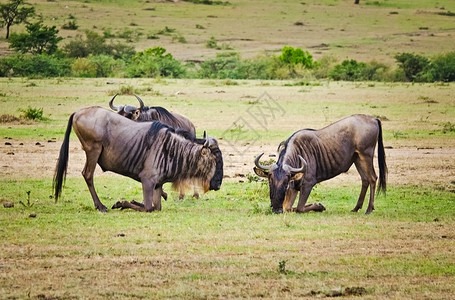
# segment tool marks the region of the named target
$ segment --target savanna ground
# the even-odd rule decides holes
[[[0,201],[11,208],[0,206],[0,299],[21,299],[181,298],[188,299],[226,298],[306,298],[339,296],[372,299],[447,299],[453,297],[455,272],[454,236],[455,216],[455,105],[453,84],[359,83],[316,81],[233,81],[149,79],[4,79],[0,80],[0,115],[20,116],[18,109],[42,108],[48,120],[37,122],[6,119],[0,125]],[[430,55],[453,50],[453,18],[437,13],[455,11],[454,1],[363,1],[356,7],[349,1],[232,1],[230,6],[198,6],[186,2],[146,1],[44,1],[31,1],[42,14],[45,23],[63,25],[71,12],[79,24],[78,31],[60,30],[61,36],[70,39],[87,30],[121,32],[124,28],[143,33],[130,41],[139,50],[162,45],[180,60],[199,60],[214,56],[218,51],[204,46],[211,36],[246,57],[264,52],[279,53],[284,44],[308,50],[317,58],[327,55],[364,61],[392,62],[395,54],[407,52]],[[220,191],[207,193],[198,200],[188,196],[181,200],[172,192],[160,212],[150,214],[112,210],[105,214],[96,212],[81,173],[85,156],[74,133],[71,140],[68,176],[61,201],[55,204],[52,198],[52,176],[69,115],[79,108],[94,105],[106,107],[111,96],[123,90],[133,90],[149,105],[159,105],[190,117],[201,136],[204,130],[218,138],[224,156],[226,177]],[[389,172],[387,196],[378,195],[373,214],[351,213],[360,190],[359,176],[354,168],[334,179],[317,185],[308,202],[322,202],[328,210],[322,213],[270,215],[267,184],[252,174],[254,156],[264,152],[273,160],[279,143],[299,128],[320,128],[353,113],[372,114],[382,119]],[[102,202],[109,207],[122,198],[142,200],[141,185],[130,179],[97,170],[95,183]],[[145,38],[166,26],[173,29],[188,42],[179,44],[172,36],[161,36],[158,40]],[[120,104],[136,104],[134,96],[121,95],[115,100]],[[7,51],[7,41],[0,40],[1,51]]]
[[[252,81],[76,79],[2,79],[2,114],[19,115],[17,108],[42,107],[48,121],[1,123],[1,202],[14,204],[13,208],[1,208],[0,282],[2,298],[37,298],[41,299],[96,298],[302,298],[342,296],[367,298],[448,299],[454,292],[454,227],[455,155],[453,122],[455,114],[452,83],[428,85],[320,82],[309,86],[292,86],[292,82],[270,81]],[[52,175],[69,114],[81,107],[96,105],[106,107],[110,97],[124,87],[134,87],[148,105],[161,105],[191,117],[201,136],[203,129],[219,139],[225,162],[225,180],[220,191],[207,193],[198,201],[187,195],[182,201],[172,192],[161,212],[149,213],[111,210],[106,214],[96,212],[81,173],[85,157],[73,132],[70,147],[69,172],[61,201],[56,204],[52,198]],[[270,215],[267,185],[252,174],[254,156],[264,151],[273,160],[277,145],[297,128],[319,128],[351,113],[368,113],[382,118],[389,171],[387,196],[378,195],[374,214],[351,213],[360,189],[359,177],[354,168],[334,179],[320,184],[313,191],[309,202],[322,202],[328,210],[322,213]],[[103,202],[109,207],[122,198],[141,200],[142,194],[140,184],[130,179],[98,170],[94,183]],[[134,96],[122,95],[116,98],[118,104],[136,104]]]

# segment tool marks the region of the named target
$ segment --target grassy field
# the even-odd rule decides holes
[[[305,298],[342,296],[369,299],[448,299],[454,294],[455,263],[454,246],[455,205],[454,130],[455,109],[452,84],[390,84],[317,82],[302,86],[298,82],[266,81],[245,81],[85,79],[0,79],[2,114],[21,115],[18,109],[43,108],[45,121],[24,123],[0,123],[1,186],[0,199],[3,204],[14,203],[12,208],[0,207],[0,293],[4,299],[44,299],[163,298],[196,299],[219,298]],[[96,212],[81,173],[85,157],[73,132],[70,148],[69,175],[60,201],[56,205],[52,197],[52,175],[68,116],[77,109],[90,105],[106,106],[113,93],[132,88],[150,105],[162,105],[191,117],[200,135],[204,129],[219,139],[225,162],[226,179],[220,191],[208,193],[197,200],[188,196],[181,200],[172,191],[161,212],[149,213],[111,210],[106,214]],[[252,175],[253,158],[261,152],[274,153],[277,144],[296,129],[308,127],[320,128],[350,113],[367,113],[382,117],[389,170],[388,194],[377,198],[375,212],[368,216],[350,213],[360,190],[360,182],[355,170],[318,186],[313,191],[309,202],[322,202],[328,209],[322,213],[274,215],[270,213],[267,184]],[[109,207],[122,198],[142,200],[141,184],[125,177],[97,172],[95,183],[102,202]],[[121,95],[115,100],[120,104],[136,104],[133,96]],[[275,114],[265,108],[272,106]]]

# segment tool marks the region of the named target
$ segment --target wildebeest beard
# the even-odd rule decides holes
[[[271,203],[272,211],[275,213],[283,213],[283,204],[285,197],[287,187],[289,180],[289,175],[279,166],[271,172],[269,182],[269,186]]]

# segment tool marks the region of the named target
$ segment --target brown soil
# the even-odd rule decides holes
[[[401,148],[386,149],[388,169],[388,185],[425,185],[455,191],[455,147],[441,148],[427,148],[423,149],[405,147]],[[0,177],[14,179],[35,178],[52,178],[60,146],[62,141],[46,140],[19,140],[2,138],[0,146]],[[268,144],[246,144],[233,146],[220,139],[220,147],[223,152],[226,181],[231,182],[248,181],[248,175],[253,175],[254,158],[259,154],[265,152],[264,159],[276,159],[276,145]],[[68,171],[68,177],[79,177],[85,162],[85,155],[78,141],[72,140],[70,144],[70,155]],[[327,184],[344,185],[360,183],[360,178],[354,166],[349,171],[327,182]],[[103,172],[97,167],[97,175]]]

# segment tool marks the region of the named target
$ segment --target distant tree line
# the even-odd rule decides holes
[[[373,81],[446,82],[455,81],[455,51],[434,56],[430,58],[411,53],[402,53],[395,56],[397,67],[393,68],[379,62],[359,62],[353,59],[340,62],[330,56],[325,56],[316,61],[308,51],[288,46],[284,46],[280,55],[260,55],[254,58],[244,59],[234,51],[219,52],[214,58],[198,63],[186,63],[176,59],[162,47],[157,47],[138,52],[128,44],[107,42],[106,37],[113,35],[109,31],[102,35],[92,31],[85,31],[85,37],[79,36],[59,49],[58,44],[62,39],[58,34],[58,29],[54,26],[45,26],[41,20],[32,23],[26,20],[34,14],[34,10],[26,6],[24,0],[10,0],[9,4],[0,4],[0,13],[3,19],[1,25],[7,27],[22,22],[26,22],[26,33],[7,34],[11,49],[16,52],[12,55],[0,58],[0,76],[58,77],[63,76],[88,77],[158,77],[181,78],[242,79],[302,79],[307,80],[327,78],[333,80],[358,81]],[[212,47],[217,41],[212,37],[206,47]],[[73,16],[70,26],[77,26]],[[232,50],[227,45],[221,50]],[[166,27],[166,33],[172,30]]]

